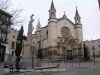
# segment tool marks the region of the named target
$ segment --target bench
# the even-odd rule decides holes
[[[16,69],[16,62],[5,62],[4,65],[5,68],[8,68],[12,70],[13,72],[13,69]],[[19,66],[18,64],[19,69],[26,69],[26,67],[25,62],[19,62]]]

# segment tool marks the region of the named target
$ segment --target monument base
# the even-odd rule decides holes
[[[30,67],[31,69],[32,65],[32,58],[21,58],[20,62],[25,62],[26,63],[26,67]],[[41,67],[40,59],[39,59],[35,57],[33,57],[33,68],[36,67]]]

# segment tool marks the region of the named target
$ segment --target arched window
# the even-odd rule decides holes
[[[46,37],[48,37],[48,29],[46,32]]]

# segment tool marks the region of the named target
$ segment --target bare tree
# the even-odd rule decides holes
[[[0,9],[1,9],[9,13],[13,16],[11,19],[12,26],[16,26],[16,25],[21,23],[25,20],[24,19],[20,20],[17,19],[20,17],[20,13],[22,12],[24,8],[18,6],[17,8],[12,9],[12,7],[10,6],[14,5],[10,2],[13,0],[0,0]]]

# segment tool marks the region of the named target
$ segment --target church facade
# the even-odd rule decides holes
[[[75,16],[73,19],[75,20],[75,23],[74,23],[68,19],[66,15],[65,16],[65,12],[64,15],[60,18],[56,18],[56,9],[55,9],[53,1],[52,0],[51,6],[49,12],[49,16],[48,23],[45,27],[41,27],[40,21],[38,21],[38,25],[37,23],[35,34],[32,34],[33,40],[32,44],[34,45],[36,52],[36,53],[38,57],[43,59],[46,58],[64,58],[69,60],[76,59],[80,56],[83,57],[84,57],[83,42],[83,33],[82,29],[81,18],[76,7],[76,11]]]

